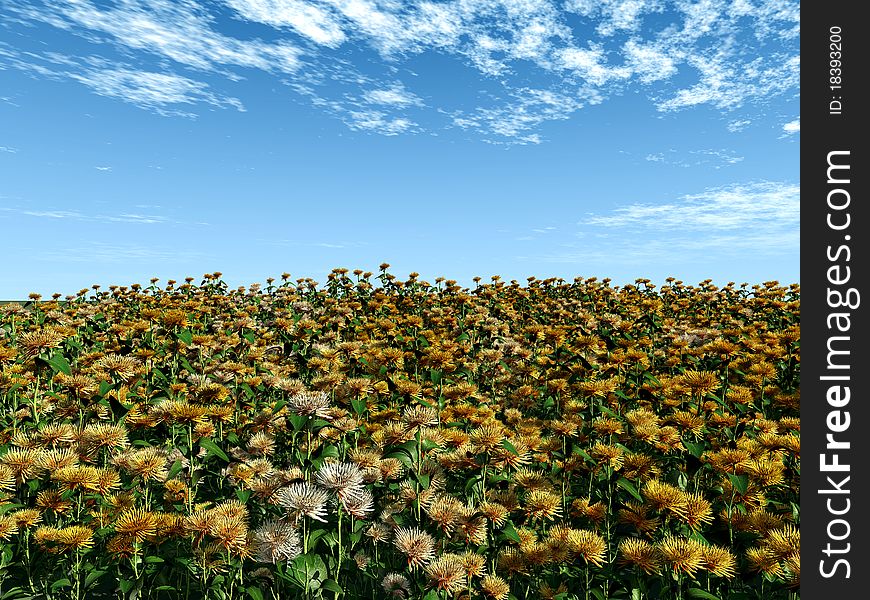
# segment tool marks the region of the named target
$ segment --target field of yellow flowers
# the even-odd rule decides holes
[[[625,287],[594,279],[506,281],[496,277],[466,289],[449,280],[396,279],[383,264],[379,273],[335,269],[324,285],[288,276],[248,288],[228,289],[219,272],[179,284],[83,289],[75,296],[0,305],[0,600],[31,598],[215,599],[355,598],[433,599],[796,599],[800,575],[799,285],[686,285],[671,278],[660,288],[643,279]]]

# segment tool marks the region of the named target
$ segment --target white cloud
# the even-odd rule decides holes
[[[624,52],[627,61],[632,70],[644,84],[656,81],[669,79],[677,73],[675,57],[670,56],[666,51],[653,44],[648,44],[632,39],[624,45]]]
[[[502,107],[492,108],[479,108],[473,113],[456,113],[452,115],[454,125],[464,129],[475,130],[496,138],[488,140],[499,144],[507,141],[520,144],[539,144],[542,136],[532,131],[546,121],[567,119],[574,112],[580,109],[585,105],[597,102],[597,96],[592,92],[587,92],[585,100],[583,94],[578,93],[576,97],[547,90],[524,88],[513,93],[513,100]]]
[[[730,132],[739,132],[743,130],[753,122],[747,119],[739,119],[729,122],[727,125],[727,130]]]
[[[164,114],[189,114],[165,108],[172,105],[203,102],[219,107],[232,106],[239,110],[245,110],[238,99],[221,97],[209,91],[207,85],[175,74],[112,69],[101,71],[92,70],[81,73],[71,73],[70,77],[89,87],[97,94],[118,99],[144,107],[153,109]]]
[[[85,218],[81,213],[74,211],[49,211],[25,210],[17,211],[13,209],[2,209],[7,212],[18,212],[21,214],[28,216],[53,219],[77,219],[77,220]]]
[[[603,49],[599,46],[592,46],[588,49],[576,48],[565,48],[557,53],[559,64],[562,68],[569,69],[589,83],[599,86],[603,85],[613,80],[625,79],[631,76],[631,69],[624,67],[617,67],[607,64]]]
[[[108,35],[110,40],[127,48],[146,51],[196,69],[212,70],[222,66],[236,66],[288,73],[294,72],[299,67],[299,49],[285,42],[271,44],[257,40],[242,40],[220,34],[212,27],[214,19],[205,10],[189,0],[127,0],[117,8],[102,9],[94,3],[83,0],[75,0],[48,6],[28,12],[28,16],[37,20],[53,20],[53,24],[66,28],[80,27],[90,36],[102,34]]]
[[[540,125],[637,87],[662,111],[676,111],[704,105],[731,112],[747,104],[765,104],[773,97],[799,89],[799,3],[795,0],[577,0],[288,0],[223,0],[223,7],[191,0],[122,0],[113,4],[86,0],[16,2],[0,0],[4,16],[12,25],[42,23],[84,38],[91,46],[116,50],[125,62],[87,54],[78,58],[41,50],[23,53],[0,41],[0,63],[43,77],[80,80],[97,92],[166,114],[192,114],[178,109],[178,105],[243,106],[231,84],[258,72],[271,75],[353,128],[366,128],[391,134],[438,128],[440,115],[450,115],[453,124],[475,130],[489,141],[529,143],[540,139]],[[484,99],[468,94],[439,98],[427,93],[425,104],[399,81],[417,54],[428,54],[461,73],[465,67],[476,70],[488,88]],[[519,99],[531,88],[574,100],[569,108],[554,109],[547,103]],[[356,105],[359,101],[377,106],[382,117],[351,117],[350,113],[370,113]],[[227,14],[251,27],[226,27]],[[421,109],[429,118],[401,113],[401,109]],[[158,76],[168,77],[163,93]]]
[[[17,153],[19,149],[9,146],[0,146],[0,152],[11,153]]]
[[[346,122],[352,129],[370,131],[389,136],[393,136],[410,130],[414,128],[416,124],[414,122],[402,117],[392,117],[380,111],[368,110],[370,111],[350,111]]]
[[[789,89],[797,89],[800,77],[800,57],[782,55],[766,60],[759,58],[744,64],[734,62],[726,52],[718,52],[714,55],[705,57],[699,56],[689,59],[689,63],[700,73],[700,82],[690,87],[679,90],[669,99],[659,102],[658,109],[664,111],[673,111],[706,104],[722,109],[733,109],[742,106],[747,100],[758,97],[779,95]]]
[[[242,18],[272,26],[277,28],[290,27],[302,35],[319,44],[331,47],[336,47],[346,40],[346,36],[335,16],[329,11],[312,3],[298,0],[225,0]]]
[[[613,210],[610,214],[592,215],[581,221],[581,225],[614,228],[632,227],[650,231],[695,231],[720,232],[724,231],[762,229],[796,229],[799,223],[800,189],[797,185],[778,182],[755,182],[709,189],[699,194],[686,195],[675,202],[660,204],[633,204]]]
[[[577,13],[588,18],[595,18],[599,20],[597,31],[600,35],[610,36],[618,32],[638,30],[646,13],[659,12],[662,8],[663,2],[641,0],[568,0],[565,6],[566,10]]]
[[[791,135],[800,132],[800,119],[798,118],[787,123],[783,125],[783,130],[787,135]]]
[[[650,153],[643,158],[649,162],[654,162],[686,168],[710,167],[717,169],[733,165],[743,161],[744,157],[736,155],[732,151],[725,149],[693,149],[682,151],[670,149],[665,152]]]
[[[110,244],[99,242],[92,242],[85,246],[79,246],[48,250],[38,250],[32,254],[32,258],[38,261],[65,262],[77,263],[81,262],[94,263],[118,263],[167,261],[173,264],[200,259],[204,256],[201,252],[149,245],[131,244]]]
[[[409,106],[422,106],[423,102],[419,97],[405,89],[401,83],[397,83],[390,87],[366,91],[363,95],[366,101],[373,104],[390,105],[402,107]]]
[[[88,221],[110,223],[158,224],[163,223],[176,223],[161,215],[151,215],[126,213],[116,214],[90,214],[72,210],[53,210],[4,207],[0,209],[3,213],[21,215],[29,217],[62,220]]]
[[[712,188],[661,204],[634,204],[618,207],[609,212],[589,215],[580,221],[575,241],[551,245],[532,257],[538,261],[584,265],[588,268],[612,268],[615,259],[623,266],[661,269],[663,264],[676,267],[704,265],[717,261],[731,262],[760,259],[764,257],[793,257],[797,260],[800,245],[799,208],[799,185],[780,182],[763,181]]]
[[[113,167],[109,166],[95,166],[95,169],[100,171],[107,172],[111,171]]]

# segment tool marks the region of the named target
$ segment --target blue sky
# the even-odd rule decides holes
[[[4,259],[0,298],[20,298],[31,292],[69,294],[95,283],[120,285],[220,271],[231,285],[245,285],[287,272],[321,281],[334,266],[372,270],[385,261],[400,278],[415,270],[428,280],[440,275],[469,285],[472,277],[609,277],[619,284],[637,279],[729,282],[799,281],[799,3],[786,1],[484,0],[405,2],[374,0],[231,0],[204,2],[157,0],[23,2],[0,0],[0,244]]]

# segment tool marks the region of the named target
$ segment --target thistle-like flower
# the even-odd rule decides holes
[[[0,540],[9,540],[11,536],[18,532],[19,526],[17,521],[13,515],[4,515],[0,517]]]
[[[669,563],[675,572],[681,571],[689,575],[692,575],[703,566],[704,554],[703,545],[692,539],[681,537],[674,537],[669,535],[662,540],[659,545],[659,549],[665,561]]]
[[[351,495],[339,495],[339,500],[344,510],[355,518],[360,519],[366,519],[370,513],[374,510],[374,498],[371,492],[367,489],[361,488]]]
[[[435,545],[435,542],[431,535],[415,527],[410,527],[406,528],[400,527],[395,530],[395,535],[394,544],[407,558],[408,567],[412,570],[416,568],[424,565],[432,559]]]
[[[244,515],[232,514],[217,514],[209,529],[209,534],[215,538],[217,544],[226,551],[233,553],[237,555],[241,554],[246,550],[248,533],[248,528]]]
[[[619,546],[619,551],[621,555],[620,563],[635,566],[639,568],[649,575],[659,573],[662,565],[662,559],[661,554],[655,546],[647,541],[635,538],[629,538],[622,541]]]
[[[125,536],[138,542],[142,542],[147,538],[154,535],[157,531],[158,519],[155,514],[138,508],[134,508],[121,514],[117,520],[114,529],[120,536]]]
[[[118,456],[115,461],[118,465],[135,475],[139,476],[144,480],[165,481],[167,473],[166,466],[167,459],[164,451],[156,447],[147,447]]]
[[[567,535],[568,546],[572,552],[584,559],[586,563],[591,563],[599,567],[603,565],[605,558],[607,546],[605,540],[598,534],[592,531],[586,530],[571,530]]]
[[[329,491],[307,481],[293,483],[279,491],[276,495],[277,503],[288,511],[297,521],[302,515],[322,522],[326,522],[324,518],[327,513],[326,506],[329,499]]]
[[[526,513],[531,520],[551,520],[562,513],[561,498],[556,494],[546,490],[533,490],[526,496],[525,509]]]
[[[254,532],[255,556],[261,562],[276,563],[283,560],[291,560],[297,557],[302,550],[299,538],[299,533],[296,528],[283,521],[277,521],[273,519],[265,522]]]
[[[383,579],[381,584],[386,593],[391,597],[401,599],[406,598],[410,591],[410,581],[403,575],[399,573],[388,573]]]
[[[402,419],[408,430],[412,430],[421,427],[438,424],[438,412],[433,408],[419,405],[415,405],[406,409],[403,414]]]
[[[448,553],[439,556],[425,566],[425,570],[432,584],[437,590],[451,593],[465,587],[466,577],[462,557],[456,554]]]
[[[63,528],[57,531],[55,541],[66,550],[74,550],[82,548],[88,548],[93,546],[93,530],[87,527],[76,525]]]
[[[331,415],[329,407],[329,397],[326,392],[318,391],[313,392],[309,391],[303,391],[289,398],[287,402],[287,408],[292,412],[298,415],[309,416],[315,416],[327,420],[331,420]]]
[[[510,586],[505,580],[497,575],[487,574],[481,579],[481,589],[486,596],[495,600],[505,600],[510,593]]]
[[[353,496],[361,491],[364,481],[364,473],[356,464],[344,462],[325,463],[318,471],[315,476],[315,480],[317,484],[336,493],[340,498],[344,499]]]
[[[713,545],[707,545],[703,547],[703,568],[714,575],[720,577],[731,578],[736,575],[736,559],[727,548]]]

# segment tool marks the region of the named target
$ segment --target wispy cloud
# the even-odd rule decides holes
[[[728,131],[734,133],[742,131],[753,122],[748,119],[738,119],[729,122],[726,126]]]
[[[0,152],[11,153],[17,153],[18,149],[13,147],[7,146],[0,146]]]
[[[725,149],[700,149],[681,151],[670,149],[666,151],[650,153],[643,158],[647,161],[686,168],[709,167],[718,169],[742,162],[745,158]]]
[[[659,204],[634,204],[615,209],[610,214],[593,214],[580,221],[579,225],[609,228],[635,228],[647,231],[693,231],[720,232],[737,230],[770,229],[793,229],[799,225],[799,185],[776,182],[755,182],[708,189],[698,194],[686,195],[675,202]]]
[[[191,117],[191,113],[167,108],[171,105],[205,103],[220,107],[231,106],[244,111],[241,102],[233,98],[221,97],[209,91],[207,85],[175,74],[111,69],[102,71],[90,70],[80,74],[72,73],[70,77],[86,85],[99,95],[110,97],[151,109],[162,114],[184,114]]]
[[[180,0],[125,0],[112,6],[87,0],[57,2],[0,0],[10,26],[41,24],[87,40],[83,55],[66,57],[37,48],[26,50],[0,45],[0,64],[26,70],[33,76],[74,79],[100,94],[164,114],[191,115],[196,105],[244,109],[233,84],[255,72],[269,74],[354,129],[392,135],[458,126],[490,142],[540,143],[542,126],[629,90],[643,93],[659,111],[672,112],[707,105],[730,113],[748,104],[763,105],[773,98],[799,89],[799,1],[767,0],[734,3],[678,0],[467,0],[398,2],[387,0],[225,0],[224,5]],[[476,69],[489,91],[483,94],[430,96],[414,89],[409,66],[417,55],[445,56],[457,73]],[[263,36],[253,38],[246,29],[228,26],[227,17],[256,26]],[[124,60],[103,58],[112,51]]]
[[[178,222],[161,215],[154,215],[123,213],[119,214],[90,214],[72,210],[48,210],[1,207],[0,213],[19,215],[27,217],[57,220],[69,220],[111,223],[124,223],[143,224],[147,225],[169,223],[178,224]]]
[[[363,95],[366,100],[372,104],[403,106],[422,106],[423,102],[419,97],[405,89],[401,83],[397,83],[388,88],[366,91]]]
[[[697,260],[747,260],[767,256],[797,255],[799,248],[799,186],[791,183],[761,181],[707,189],[700,193],[683,196],[675,201],[658,204],[640,203],[618,207],[609,212],[589,214],[577,223],[578,229],[574,239],[549,246],[533,256],[522,257],[544,262],[610,265],[617,261],[621,264],[647,267],[651,265],[680,264]]]
[[[75,246],[58,249],[38,250],[31,255],[34,260],[41,261],[77,263],[87,262],[96,263],[143,263],[166,262],[177,263],[192,262],[200,259],[205,255],[199,251],[181,250],[176,248],[148,246],[137,244],[109,244],[98,242],[94,242],[84,246]]]
[[[314,241],[309,241],[294,239],[260,239],[255,242],[266,246],[285,247],[303,247],[333,249],[341,249],[358,248],[368,246],[369,242],[346,240]]]
[[[505,143],[538,144],[543,140],[536,130],[543,122],[568,119],[572,114],[586,105],[600,102],[600,98],[594,90],[586,90],[584,94],[570,95],[539,89],[521,88],[512,93],[513,100],[505,105],[492,108],[478,108],[473,112],[468,113],[457,111],[452,114],[453,124],[458,127],[482,133],[491,143]]]
[[[791,135],[795,134],[800,133],[800,120],[799,118],[784,124],[782,128],[786,135]]]

